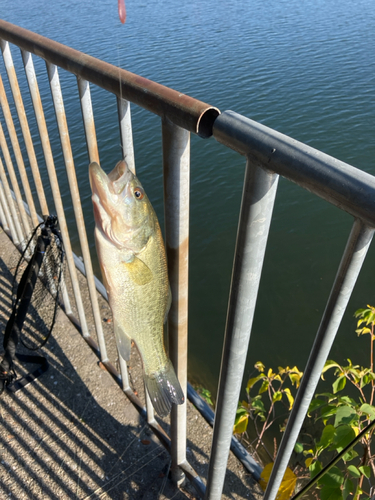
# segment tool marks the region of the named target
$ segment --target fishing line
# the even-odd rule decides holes
[[[143,432],[148,426],[148,424],[145,424],[142,428],[138,436],[136,434],[134,437],[126,447],[124,451],[121,454],[108,472],[109,474],[117,464],[120,460],[121,462],[123,456],[132,444],[138,439],[140,439],[141,436]]]
[[[113,478],[109,479],[107,483],[101,487],[98,488],[93,492],[82,500],[89,500],[93,495],[97,494],[106,487],[109,483],[113,481],[125,473],[131,468],[143,459],[152,453],[157,450],[151,450],[140,458],[130,465],[125,469],[114,476]],[[140,470],[151,462],[163,453],[165,452],[165,449],[160,446],[156,449],[161,449],[161,452],[146,463],[141,467],[124,478],[113,486],[112,486],[107,490],[102,492],[100,496],[101,497],[106,493],[107,493],[124,481]]]
[[[124,481],[128,479],[136,473],[143,469],[145,467],[161,455],[166,451],[164,450],[166,449],[162,448],[162,451],[155,456],[150,460],[144,464],[138,469],[130,474],[114,485],[114,486],[107,490],[102,493],[99,498],[103,498],[104,495],[115,488],[120,484],[124,482]],[[145,454],[143,458],[146,456]],[[147,456],[149,454],[148,452]]]
[[[123,98],[122,94],[121,75],[120,49],[120,40],[118,31],[117,26],[118,28],[118,23],[116,23],[116,39],[117,55],[118,63],[119,85],[119,92],[118,111],[120,134],[121,136],[121,121],[120,121],[122,117],[122,102]],[[120,140],[121,157],[124,159],[124,151],[123,146],[121,138]],[[119,28],[122,29],[122,26]]]

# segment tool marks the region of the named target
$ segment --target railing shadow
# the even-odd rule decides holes
[[[0,498],[9,497],[33,499],[118,499],[127,498],[140,500],[170,498],[177,500],[197,497],[189,486],[186,491],[177,490],[167,478],[170,462],[170,456],[153,435],[144,421],[114,382],[108,373],[97,368],[97,358],[72,327],[64,314],[60,311],[53,333],[40,353],[48,358],[49,370],[31,384],[16,393],[5,391],[0,400],[1,421],[0,436]],[[11,309],[12,274],[0,256],[0,333],[4,331]],[[202,477],[206,477],[210,451],[188,439],[188,460]],[[250,491],[251,482],[245,473],[242,481],[228,470],[228,479],[225,493],[231,498],[252,498]],[[30,316],[25,323],[26,332],[43,321],[32,307]],[[18,378],[33,370],[32,365],[16,363]],[[16,351],[23,354],[31,353],[20,343]]]
[[[144,498],[153,490],[156,499],[159,491],[168,499],[177,493],[179,498],[187,498],[184,494],[172,489],[170,483],[164,481],[163,474],[167,471],[170,458],[162,446],[150,436],[149,430],[106,372],[94,374],[88,388],[80,376],[83,367],[73,366],[60,345],[61,331],[54,332],[43,351],[50,364],[49,370],[32,384],[15,393],[5,392],[0,401],[2,426],[0,432],[1,461],[0,468],[0,497],[65,499],[81,498],[123,498],[125,493],[131,498]],[[12,276],[4,262],[0,258],[0,327],[2,332],[10,313]],[[102,408],[103,404],[111,406],[111,410],[115,408],[117,401],[112,397],[119,398],[121,409],[115,417]],[[17,363],[17,374],[23,376],[31,367]],[[18,352],[27,353],[26,349],[19,345]],[[81,348],[85,348],[81,339],[76,335]],[[127,413],[127,419],[123,418],[124,409]],[[114,390],[110,390],[109,385],[114,385]],[[60,324],[55,328],[61,330]],[[74,351],[78,347],[72,345]],[[65,329],[67,322],[63,321]]]

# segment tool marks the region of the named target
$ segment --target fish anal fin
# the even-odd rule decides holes
[[[141,260],[136,256],[129,262],[123,262],[123,264],[126,268],[132,281],[138,285],[144,285],[152,281],[153,277],[153,274],[149,267]]]
[[[117,346],[119,353],[124,360],[129,362],[131,351],[131,338],[125,333],[123,329],[115,319],[114,321],[114,330],[116,341]]]
[[[172,403],[177,404],[184,404],[185,398],[179,382],[176,375],[172,364],[169,359],[166,367],[161,371],[149,374],[145,373],[144,376],[144,381],[152,403],[157,413],[162,417],[167,416],[170,412],[172,407]]]

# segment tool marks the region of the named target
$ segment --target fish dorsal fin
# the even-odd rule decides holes
[[[114,331],[117,345],[119,353],[125,361],[129,361],[131,352],[131,338],[125,333],[123,329],[114,318]]]
[[[149,267],[141,260],[135,256],[132,260],[128,262],[123,262],[124,266],[125,265],[130,277],[135,284],[140,285],[144,285],[152,281],[153,277],[153,274]]]

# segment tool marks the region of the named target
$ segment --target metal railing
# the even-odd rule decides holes
[[[316,150],[230,111],[221,114],[216,108],[16,26],[0,20],[0,42],[6,69],[42,213],[48,213],[47,199],[41,178],[8,42],[18,46],[21,51],[52,193],[66,252],[79,320],[74,318],[67,293],[64,298],[66,312],[103,363],[166,447],[171,450],[173,477],[178,484],[182,472],[191,480],[199,495],[211,500],[221,498],[233,427],[244,369],[268,235],[279,176],[283,176],[351,214],[355,220],[302,380],[279,450],[265,497],[270,500],[275,498],[303,421],[374,232],[375,222],[375,178]],[[163,153],[166,246],[173,301],[169,316],[170,355],[185,394],[192,392],[187,383],[187,358],[190,131],[206,138],[212,135],[217,141],[245,156],[247,162],[228,309],[209,470],[206,485],[186,461],[186,404],[172,408],[170,436],[165,433],[155,420],[152,407],[147,397],[145,407],[130,388],[126,364],[119,355],[121,377],[108,358],[96,293],[98,284],[93,272],[58,72],[58,67],[75,74],[77,78],[89,160],[98,162],[99,158],[89,82],[116,95],[123,155],[131,169],[135,169],[130,108],[132,102],[161,117]],[[99,346],[89,333],[76,271],[77,260],[73,253],[45,118],[31,53],[45,60],[74,211]],[[0,147],[6,168],[0,158],[0,222],[17,246],[30,234],[30,221],[21,193],[4,132],[0,122]],[[0,102],[32,225],[38,224],[38,216],[4,87],[0,76]],[[248,466],[258,480],[261,468],[250,458]]]
[[[229,425],[237,408],[239,392],[232,390],[241,384],[247,352],[244,346],[249,344],[252,323],[279,175],[283,176],[352,215],[354,222],[325,309],[277,455],[264,498],[268,500],[275,499],[321,373],[373,237],[375,224],[375,177],[295,140],[231,111],[223,112],[215,121],[212,134],[218,141],[247,157],[247,162],[234,262],[219,386],[212,450],[207,488],[207,498],[214,499],[220,498],[231,430]]]

